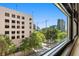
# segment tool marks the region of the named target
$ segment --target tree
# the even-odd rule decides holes
[[[44,34],[38,31],[36,31],[32,33],[31,37],[31,41],[32,43],[31,44],[32,48],[37,48],[42,47],[42,43],[45,41],[45,37]]]
[[[66,32],[62,32],[62,31],[56,28],[50,27],[46,28],[43,28],[43,29],[39,31],[41,32],[45,35],[47,42],[49,41],[50,42],[54,42],[52,41],[57,42],[58,42],[62,40],[63,38],[67,36],[67,33]]]
[[[65,32],[59,32],[57,36],[57,41],[60,41],[66,37],[67,37],[67,33]]]
[[[40,32],[36,31],[32,33],[31,36],[31,37],[26,38],[23,40],[21,46],[20,44],[20,48],[23,52],[24,51],[32,50],[37,48],[42,47],[42,43],[45,41],[45,37],[44,34],[43,34]]]
[[[13,44],[14,45],[15,44],[11,43],[11,41],[8,36],[4,35],[0,35],[0,55],[5,55],[9,53],[10,51],[11,53],[11,49],[8,48]],[[15,46],[11,47],[13,48]]]
[[[31,48],[30,44],[31,42],[30,43],[31,39],[30,38],[27,38],[23,39],[21,44],[20,47],[21,50],[30,50]]]

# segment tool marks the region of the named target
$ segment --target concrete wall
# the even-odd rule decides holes
[[[31,17],[33,16],[25,14],[18,12],[14,10],[3,7],[0,7],[0,35],[5,35],[5,31],[9,31],[8,37],[9,35],[9,37],[16,46],[19,46],[21,41],[22,41],[23,37],[22,39],[22,35],[26,36],[23,38],[27,37],[31,36],[30,35],[29,31],[33,32],[33,24],[33,20],[29,21],[29,18],[33,18]],[[6,17],[5,15],[5,11],[6,12],[10,14],[10,17]],[[9,19],[9,23],[5,23],[5,19]],[[32,26],[32,29],[29,28],[30,26],[29,22],[31,22],[32,23],[31,28]],[[5,25],[9,25],[9,28],[7,29],[6,30]],[[12,14],[15,14],[15,18],[12,18]],[[15,28],[13,30],[12,25],[15,25]],[[21,16],[20,17],[20,19],[17,18],[17,15]],[[15,36],[15,39],[10,38],[13,36]],[[15,20],[15,23],[12,23],[12,20]],[[17,24],[17,21],[20,21],[20,24]],[[20,26],[20,29],[17,29],[17,26]],[[12,34],[12,31],[15,31],[15,34]],[[20,34],[17,34],[17,31],[20,31]],[[17,39],[17,36],[20,36],[20,39]],[[26,17],[24,18],[26,19],[22,19],[22,16]],[[22,31],[26,31],[25,32],[23,35]],[[22,29],[22,27],[23,26],[26,28]],[[25,24],[22,24],[23,21]]]

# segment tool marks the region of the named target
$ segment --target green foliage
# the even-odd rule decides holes
[[[31,39],[32,43],[32,47],[33,47],[37,48],[42,46],[42,44],[45,40],[45,37],[43,33],[36,31],[33,33],[32,32]]]
[[[39,32],[41,32],[45,35],[46,39],[47,40],[51,40],[59,42],[60,41],[67,36],[67,33],[65,32],[61,32],[63,31],[59,30],[56,28],[48,27],[50,28],[44,28]]]
[[[65,32],[59,32],[57,36],[57,37],[56,41],[60,41],[66,37],[67,37],[67,33]]]
[[[11,43],[11,42],[8,36],[2,35],[0,35],[0,55],[5,55],[11,52],[11,51],[14,52],[10,49],[9,49],[11,45],[14,43]],[[14,46],[13,46],[10,48],[14,48]]]
[[[42,44],[45,40],[45,38],[44,34],[43,34],[40,32],[36,31],[32,33],[31,36],[32,37],[26,38],[22,41],[21,47],[20,45],[20,49],[24,51],[27,50],[32,50],[34,47],[34,49],[37,48],[42,47]]]
[[[20,46],[20,50],[26,51],[24,50],[31,50],[31,44],[30,46],[31,40],[30,38],[25,38],[24,40],[23,38],[21,45]]]

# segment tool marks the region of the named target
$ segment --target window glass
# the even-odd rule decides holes
[[[62,10],[61,10],[54,4],[48,3],[50,4],[31,4],[36,7],[31,7],[31,8],[31,12],[34,12],[32,13],[33,17],[28,19],[30,20],[29,21],[33,20],[34,24],[34,31],[32,32],[33,31],[29,31],[29,39],[32,38],[32,40],[36,41],[31,43],[31,44],[34,43],[35,43],[38,48],[34,48],[37,52],[30,55],[38,55],[48,50],[49,50],[55,46],[59,43],[65,41],[63,40],[68,40],[68,29],[67,25],[68,27],[67,21],[68,23],[68,18],[67,20],[68,16],[63,13]],[[36,40],[42,40],[40,39],[44,40],[40,43],[41,42]],[[31,26],[28,27],[31,29]],[[30,25],[31,25],[30,21],[29,24]],[[33,8],[34,10],[33,11],[32,10]],[[29,3],[28,5],[30,5]],[[39,47],[40,46],[42,47]]]
[[[15,31],[12,31],[12,34],[15,34]]]
[[[12,27],[13,30],[11,31],[15,31],[15,30],[17,31],[15,36],[10,36],[12,37],[11,38],[16,40],[14,42],[15,44],[19,43],[19,46],[17,47],[15,48],[17,49],[13,51],[17,51],[18,49],[18,52],[25,51],[21,53],[27,55],[40,55],[40,54],[45,52],[51,49],[52,48],[54,48],[58,44],[64,41],[70,39],[68,38],[69,34],[69,27],[68,27],[69,25],[68,20],[69,20],[67,15],[65,15],[62,11],[64,9],[66,8],[63,8],[63,9],[61,8],[57,7],[54,3],[18,3],[20,4],[16,3],[10,3],[12,4],[8,4],[7,7],[8,8],[12,9],[10,11],[13,9],[17,12],[15,13],[16,12],[12,13],[13,15],[9,18],[13,17],[14,17],[14,19],[12,19],[11,24],[10,22],[11,26],[10,31]],[[74,36],[76,33],[76,25],[74,21],[73,25],[74,23]],[[9,16],[8,17],[11,15],[9,13],[5,13],[4,17],[5,16]],[[3,27],[8,28],[9,28],[9,25],[6,25]],[[15,37],[16,37],[17,39],[22,38],[20,39],[21,41],[15,39]],[[16,14],[16,18],[18,19],[15,19],[15,16],[14,14]],[[12,32],[10,33],[14,33],[16,32]],[[13,28],[17,27],[16,28],[16,29]],[[10,21],[5,21],[8,22]],[[6,33],[8,33],[7,31]],[[15,24],[16,23],[18,24]],[[15,25],[12,25],[13,24]]]
[[[12,17],[15,18],[15,16],[16,15],[12,14]]]
[[[21,31],[17,31],[17,34],[21,33],[19,32]]]
[[[12,27],[13,28],[15,28],[14,24]]]
[[[15,39],[15,36],[12,36],[12,39]]]
[[[17,21],[17,24],[20,24],[20,21]]]
[[[25,19],[25,17],[22,17],[22,19]]]
[[[15,23],[15,20],[12,20],[12,23]]]
[[[5,25],[5,28],[9,28],[9,25]]]
[[[8,23],[9,23],[9,19],[5,19],[5,22]]]
[[[20,19],[20,16],[18,14],[17,18]]]
[[[9,31],[5,31],[5,34],[9,34]]]
[[[5,13],[5,16],[9,17],[11,15],[9,13]]]

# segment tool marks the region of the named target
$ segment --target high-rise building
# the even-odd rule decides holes
[[[30,35],[33,31],[33,23],[32,16],[30,15],[21,13],[14,10],[3,7],[0,7],[0,35],[5,35],[9,36],[9,37],[16,46],[19,46],[21,41],[26,37],[29,37]]]
[[[58,19],[57,26],[58,29],[62,31],[65,31],[65,21],[62,19]]]

